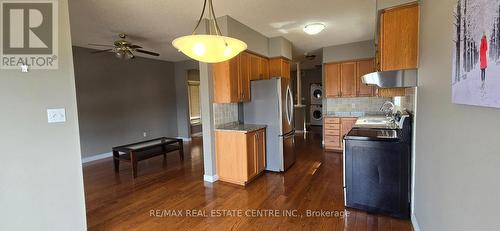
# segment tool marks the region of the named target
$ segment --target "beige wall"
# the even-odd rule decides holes
[[[269,39],[263,35],[258,32],[234,19],[229,16],[224,16],[221,18],[225,18],[227,31],[227,35],[235,38],[240,39],[246,43],[248,47],[248,50],[267,57],[269,56]],[[225,29],[220,29],[223,31]]]
[[[74,47],[73,51],[78,109],[82,157],[87,157],[110,152],[112,147],[163,136],[176,137],[178,132],[177,125],[177,115],[176,94],[173,63],[159,60],[137,57],[133,60],[123,60],[115,58],[112,53],[90,54],[94,50],[78,47]]]
[[[336,62],[366,58],[370,58],[375,56],[375,46],[373,40],[367,40],[369,41],[364,41],[346,44],[327,47],[323,48],[323,63],[327,63]]]
[[[417,97],[417,116],[415,198],[415,215],[422,231],[441,231],[500,230],[500,224],[498,216],[500,205],[500,141],[500,109],[451,104],[451,90],[453,35],[453,11],[456,0],[423,0],[421,6],[421,19],[419,85]]]
[[[417,0],[379,0],[378,3],[378,9],[383,9],[400,5],[405,4],[412,2],[414,2]]]
[[[32,70],[28,73],[23,73],[19,70],[0,70],[0,140],[2,148],[0,166],[0,230],[48,230],[86,230],[86,221],[79,139],[75,89],[69,23],[67,0],[59,0],[59,25],[58,29],[59,69],[55,70]],[[66,123],[47,124],[47,108],[66,108]]]
[[[292,43],[283,37],[279,36],[280,37],[274,37],[269,39],[269,53],[268,57],[279,57],[281,56],[287,58],[291,60],[293,58],[292,55]]]

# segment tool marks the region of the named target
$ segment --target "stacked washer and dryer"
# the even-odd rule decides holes
[[[310,125],[321,126],[322,126],[323,122],[323,118],[322,101],[323,93],[322,84],[320,83],[315,83],[310,85]]]

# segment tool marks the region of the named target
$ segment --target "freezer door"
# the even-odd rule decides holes
[[[293,131],[293,115],[294,111],[293,98],[292,92],[290,84],[290,80],[286,78],[282,78],[280,79],[281,83],[281,93],[280,91],[281,97],[280,104],[281,108],[282,120],[281,118],[282,124],[282,129],[281,133],[282,135],[287,134]]]
[[[284,171],[285,171],[292,166],[295,162],[296,158],[295,147],[294,132],[291,133],[285,136],[283,136],[283,155],[284,161],[283,159],[284,165]]]

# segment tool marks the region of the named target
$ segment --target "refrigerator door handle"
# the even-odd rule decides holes
[[[288,124],[291,125],[293,113],[293,98],[292,93],[290,87],[291,86],[287,86],[286,101],[286,112]]]

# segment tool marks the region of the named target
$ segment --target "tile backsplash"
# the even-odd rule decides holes
[[[414,88],[407,88],[406,91],[406,96],[402,97],[401,98],[401,106],[403,109],[407,109],[409,111],[413,113],[415,112],[415,97],[416,89]]]
[[[236,103],[224,104],[213,103],[214,124],[216,126],[234,122],[238,122],[238,104]]]
[[[393,101],[393,98],[379,97],[358,97],[354,98],[329,98],[325,100],[324,113],[352,112],[377,112],[385,101]]]

